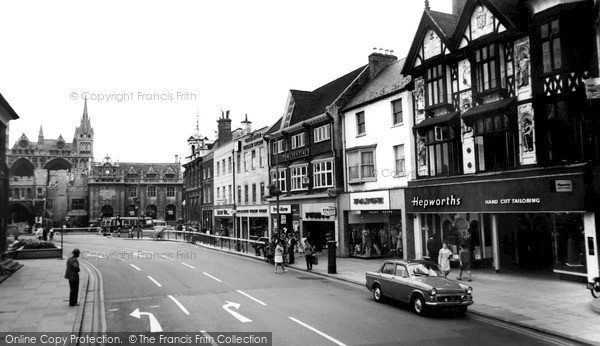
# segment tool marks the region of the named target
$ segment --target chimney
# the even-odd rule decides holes
[[[460,15],[466,4],[467,0],[452,0],[452,14],[459,15]]]
[[[252,122],[248,120],[247,115],[246,113],[245,115],[245,120],[241,122],[244,128],[244,133],[246,133],[247,134],[252,132],[252,128],[251,126]]]
[[[231,126],[231,119],[229,119],[229,110],[225,111],[227,112],[220,111],[222,112],[222,117],[217,120],[218,124],[218,136],[219,142],[221,145],[228,142],[232,139]]]
[[[175,155],[175,163],[179,163],[179,156],[177,155]]]
[[[389,65],[397,61],[397,57],[391,54],[393,51],[389,50],[389,54],[387,54],[388,50],[386,50],[386,54],[377,51],[377,50],[381,51],[384,49],[373,48],[373,53],[370,54],[368,58],[369,62],[369,78],[372,79],[384,68]]]

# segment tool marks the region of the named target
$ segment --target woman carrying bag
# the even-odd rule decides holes
[[[305,250],[304,254],[305,254],[306,263],[307,267],[307,271],[311,271],[312,270],[313,260],[314,249],[312,245],[306,240]]]

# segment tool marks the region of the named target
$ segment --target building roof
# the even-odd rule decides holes
[[[401,74],[405,59],[401,59],[387,66],[374,78],[367,83],[350,101],[345,107],[343,111],[346,111],[356,107],[376,100],[389,95],[401,91],[411,80],[410,76],[405,76]]]
[[[2,94],[0,92],[0,107],[6,110],[9,116],[14,120],[18,119],[19,117],[14,110],[6,100]]]

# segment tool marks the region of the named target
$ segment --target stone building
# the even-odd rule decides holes
[[[8,130],[10,121],[20,118],[0,93],[0,253],[4,251],[7,247],[6,240],[9,214],[8,209],[9,181],[9,169],[6,163],[6,149],[8,145]]]

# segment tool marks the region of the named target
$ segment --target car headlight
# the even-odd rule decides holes
[[[437,293],[437,292],[436,288],[432,288],[429,292],[431,296],[435,296]]]
[[[466,289],[466,293],[470,295],[471,294],[472,294],[473,289],[471,288],[473,287],[469,287]]]

